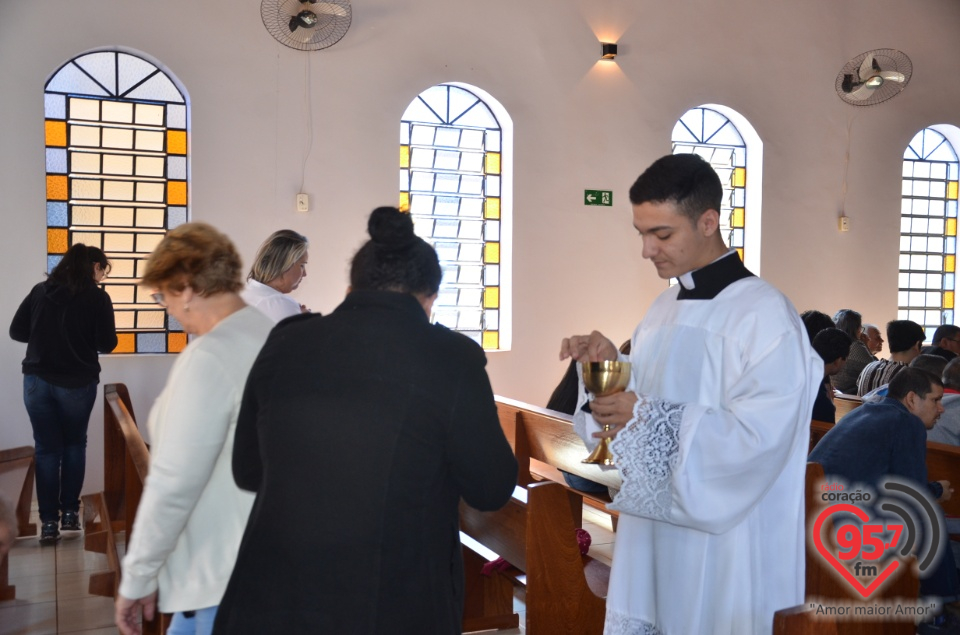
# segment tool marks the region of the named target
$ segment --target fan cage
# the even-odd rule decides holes
[[[856,106],[866,106],[877,105],[890,99],[902,92],[909,82],[912,74],[912,62],[906,54],[896,49],[878,49],[864,52],[848,62],[839,73],[835,82],[835,89],[839,97],[846,103]],[[845,75],[851,75],[859,79],[859,68],[868,55],[873,55],[874,59],[883,71],[895,71],[903,74],[905,78],[903,82],[886,81],[867,98],[862,100],[854,99],[842,89]]]
[[[303,51],[315,51],[330,47],[342,39],[350,27],[352,19],[352,10],[349,0],[324,0],[323,4],[335,5],[344,11],[345,16],[334,15],[315,10],[315,5],[308,2],[303,4],[298,0],[261,0],[261,15],[264,26],[274,39],[292,49]],[[317,14],[318,22],[314,27],[300,27],[291,32],[288,25],[291,19],[303,10],[312,10]]]

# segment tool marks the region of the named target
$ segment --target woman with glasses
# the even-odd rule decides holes
[[[40,543],[52,544],[59,540],[61,530],[80,531],[79,515],[80,495],[84,481],[88,421],[96,398],[100,372],[98,353],[109,353],[117,344],[113,307],[109,296],[99,285],[110,269],[109,261],[99,248],[76,243],[67,251],[45,281],[35,285],[19,307],[10,326],[10,337],[28,345],[22,365],[24,380],[24,402],[31,422],[35,444],[36,483],[41,529]]]
[[[288,295],[297,288],[306,274],[309,243],[305,237],[291,230],[279,230],[271,235],[260,247],[247,277],[246,287],[241,294],[246,303],[255,307],[276,322],[302,312],[308,312],[307,308]]]
[[[226,236],[207,224],[189,223],[170,230],[148,259],[141,285],[155,288],[154,299],[194,337],[172,366],[166,385],[151,410],[147,424],[151,446],[151,465],[123,562],[123,573],[116,603],[116,622],[122,634],[140,633],[139,611],[149,620],[157,610],[175,614],[167,635],[208,634],[232,570],[254,496],[236,487],[231,472],[231,453],[240,397],[250,368],[274,323],[242,300],[241,260],[234,246]]]

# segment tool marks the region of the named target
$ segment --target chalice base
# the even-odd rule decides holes
[[[611,466],[615,465],[614,458],[610,449],[611,438],[603,438],[587,458],[580,461],[585,464],[595,464],[607,466]]]

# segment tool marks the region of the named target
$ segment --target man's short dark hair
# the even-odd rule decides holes
[[[918,343],[922,343],[926,337],[923,327],[915,322],[908,320],[895,320],[887,323],[886,327],[887,335],[887,342],[891,353],[895,353],[907,351],[914,347]]]
[[[827,315],[819,311],[813,310],[807,310],[800,314],[800,318],[804,325],[808,335],[809,340],[812,344],[815,337],[822,330],[835,327],[835,325],[832,319]]]
[[[642,173],[630,189],[629,196],[632,204],[637,205],[648,202],[658,203],[671,202],[677,206],[677,210],[695,224],[707,209],[721,210],[723,189],[718,175],[709,163],[699,156],[694,154],[665,155],[656,161]]]
[[[903,401],[909,392],[913,392],[921,398],[925,398],[935,386],[944,386],[940,378],[918,368],[906,367],[899,371],[890,382],[888,389],[888,397]]]
[[[932,344],[935,346],[939,346],[942,339],[956,339],[959,334],[960,336],[960,326],[952,325],[940,325],[935,331],[932,340]]]
[[[920,354],[910,362],[909,366],[913,368],[917,368],[938,377],[942,375],[947,362],[945,358],[938,355],[928,354]]]
[[[857,339],[861,333],[862,325],[862,315],[858,312],[851,309],[842,309],[835,314],[834,319],[836,327],[844,331],[847,335],[853,339]]]
[[[960,390],[960,356],[947,363],[943,370],[941,379],[945,387],[955,390]]]
[[[839,358],[845,359],[847,358],[852,341],[848,335],[840,329],[831,327],[822,330],[814,336],[813,347],[825,363],[831,363],[835,361]]]

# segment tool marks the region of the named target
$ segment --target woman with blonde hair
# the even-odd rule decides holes
[[[194,337],[172,366],[167,382],[152,408],[147,424],[151,445],[150,469],[127,548],[116,606],[116,622],[123,635],[140,633],[139,610],[147,620],[158,610],[175,614],[167,635],[208,633],[233,568],[240,540],[253,503],[253,495],[236,487],[230,470],[236,417],[248,372],[274,323],[241,299],[241,260],[230,239],[209,225],[192,222],[170,230],[148,259],[141,285],[155,289],[152,297]]]
[[[309,243],[304,236],[291,230],[285,229],[273,233],[259,248],[247,278],[247,284],[241,295],[247,303],[261,311],[275,322],[309,310],[288,295],[297,288],[306,274]]]

